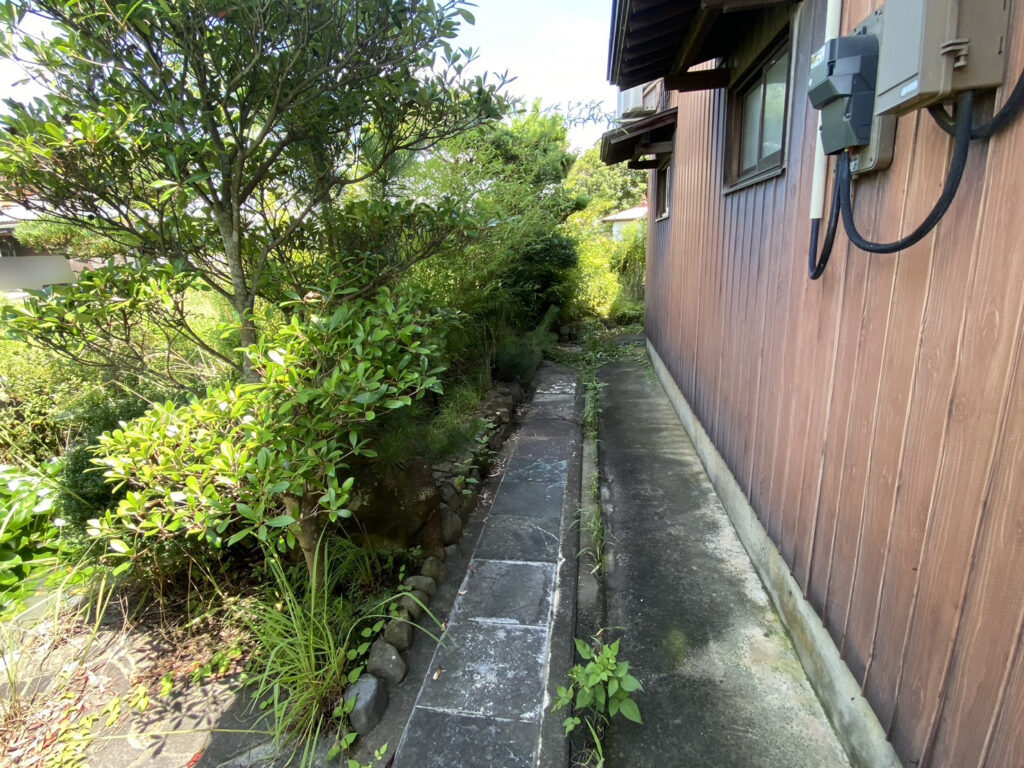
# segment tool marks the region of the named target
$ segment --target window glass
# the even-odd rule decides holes
[[[788,92],[791,57],[788,40],[780,40],[752,62],[728,93],[727,102],[727,142],[724,175],[727,192],[769,177],[784,167]]]
[[[670,174],[668,167],[664,167],[657,170],[656,177],[656,186],[655,213],[656,217],[660,218],[668,215]]]
[[[783,53],[778,60],[767,69],[765,77],[764,115],[760,157],[764,158],[782,150],[786,104],[786,89],[789,67],[788,53]]]
[[[745,93],[743,97],[743,109],[742,116],[740,166],[741,172],[757,166],[758,156],[760,134],[762,101],[762,85],[759,81],[755,86]]]

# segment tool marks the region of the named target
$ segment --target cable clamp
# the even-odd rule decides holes
[[[969,47],[969,38],[954,38],[943,43],[940,47],[940,53],[944,56],[952,56],[954,69],[961,68],[967,65],[968,61]]]

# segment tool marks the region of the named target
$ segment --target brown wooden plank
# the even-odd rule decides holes
[[[780,400],[775,428],[777,444],[772,471],[772,485],[768,531],[775,541],[781,541],[784,521],[789,520],[792,527],[793,516],[798,514],[799,494],[797,475],[800,469],[794,469],[797,436],[802,433],[801,425],[806,415],[804,403],[798,403],[794,394],[796,387],[794,378],[804,373],[795,369],[796,362],[801,357],[800,342],[801,326],[807,319],[801,315],[805,279],[802,271],[791,267],[786,273],[785,331],[781,362],[782,378],[778,381]],[[858,16],[867,10],[866,0],[845,3],[844,13],[847,17],[851,14]],[[806,206],[802,212],[791,208],[787,213],[791,233],[798,220],[806,228]],[[793,238],[788,238],[783,252],[791,252],[795,247]],[[783,552],[792,558],[793,550],[783,545]]]
[[[1015,656],[1006,687],[1006,695],[1002,702],[995,727],[991,734],[987,753],[983,757],[982,765],[990,768],[998,768],[1002,766],[1024,766],[1024,730],[1020,727],[1024,719],[1024,630],[1018,638]]]
[[[707,334],[717,332],[719,325],[716,316],[708,310],[717,306],[707,281],[712,273],[710,265],[719,262],[719,243],[723,228],[720,209],[721,199],[712,193],[711,186],[714,159],[720,154],[724,137],[713,129],[712,114],[706,113],[694,115],[694,126],[701,136],[703,144],[707,149],[706,161],[695,176],[695,182],[701,201],[700,219],[695,228],[697,235],[696,243],[701,252],[702,270],[700,274],[702,281],[691,283],[692,289],[699,293],[694,302],[698,310],[698,324],[694,330],[692,345],[696,369],[702,354],[710,349],[717,341],[712,341]],[[691,101],[710,110],[713,102],[709,94],[692,94]],[[703,392],[706,406],[708,394],[706,385]],[[681,242],[687,242],[687,236],[685,232],[681,236]]]
[[[739,432],[740,447],[736,478],[745,494],[750,497],[752,489],[751,485],[752,467],[755,460],[756,424],[761,384],[761,369],[763,362],[763,345],[764,305],[766,300],[767,274],[770,269],[772,260],[778,257],[774,245],[780,219],[776,215],[776,203],[782,199],[785,184],[772,184],[759,212],[762,218],[756,231],[767,234],[757,240],[758,248],[750,271],[744,303],[747,309],[747,318],[744,331],[745,348],[743,352],[745,365],[743,386],[745,395],[742,419],[743,426]]]
[[[738,291],[735,337],[737,341],[732,361],[731,395],[734,402],[731,449],[731,466],[741,467],[747,465],[749,446],[748,431],[752,374],[756,364],[756,350],[752,342],[752,292],[758,266],[763,259],[767,258],[764,231],[769,229],[766,207],[774,188],[774,182],[757,186],[755,194],[748,199],[749,208],[744,221],[748,232],[743,250],[739,254],[740,281]]]
[[[1024,133],[1019,126],[991,148],[990,187],[1000,192],[990,196],[978,248],[985,257],[978,260],[974,283],[968,289],[968,312],[960,344],[961,352],[948,420],[948,433],[933,501],[935,509],[945,513],[931,516],[925,546],[928,555],[922,564],[919,587],[906,651],[892,739],[901,754],[916,756],[923,752],[930,738],[941,699],[980,522],[982,503],[991,477],[997,429],[1004,416],[1012,361],[1016,348],[1021,305],[1020,283],[1024,280],[1024,259],[992,258],[993,254],[1013,253],[1018,246],[1020,210],[1018,196],[1006,191],[1019,189],[1020,175],[1015,162],[1024,148]],[[980,177],[965,178],[964,184],[982,184]]]
[[[796,76],[792,85],[793,95],[790,144],[790,167],[786,172],[802,182],[787,194],[782,231],[779,236],[784,268],[794,292],[791,332],[795,349],[793,368],[786,373],[791,388],[789,398],[794,404],[786,427],[787,451],[786,472],[783,480],[786,503],[778,532],[780,550],[785,560],[793,566],[798,548],[807,549],[808,532],[801,529],[801,479],[804,463],[807,428],[822,381],[811,372],[811,361],[818,351],[815,340],[820,327],[812,320],[816,316],[819,293],[806,277],[805,254],[810,235],[809,209],[810,187],[805,178],[814,165],[815,143],[803,139],[816,134],[817,112],[808,106],[805,78]],[[813,5],[802,7],[799,22],[799,39],[792,52],[795,73],[806,71],[812,51],[818,47],[818,36],[823,34],[825,7],[817,6],[817,14],[812,16]]]
[[[931,276],[932,257],[939,235],[933,235],[898,255],[876,410],[873,420],[867,479],[862,509],[862,525],[850,608],[844,640],[847,661],[858,680],[865,680],[876,628],[896,495],[896,482],[902,464],[909,413],[909,400],[918,363],[918,345]],[[901,193],[907,197],[906,213],[899,235],[906,234],[923,218],[934,203],[935,189],[941,188],[946,170],[946,157],[939,152],[924,150],[915,153],[909,169],[912,180]],[[951,220],[937,231],[958,231]],[[967,212],[973,222],[977,214],[976,209]],[[917,127],[905,124],[904,129]]]
[[[1024,465],[1024,365],[1018,348],[1015,376],[1011,388],[1011,402],[999,441],[993,486],[985,503],[985,516],[978,554],[973,563],[964,611],[951,666],[949,690],[945,695],[935,748],[929,760],[936,765],[963,766],[981,765],[980,758],[986,751],[1004,699],[1024,618],[1024,517],[1021,513],[1024,490],[1024,475],[1019,471]],[[1002,740],[1017,743],[1013,750],[1024,756],[1024,730],[1018,728],[1015,733],[1002,736]]]
[[[840,648],[856,678],[863,683],[865,649],[850,648],[846,640],[849,607],[853,595],[857,566],[861,553],[865,527],[872,527],[870,520],[879,510],[865,508],[866,488],[877,415],[877,402],[892,305],[897,256],[869,254],[857,250],[850,257],[867,261],[866,291],[858,338],[857,365],[851,385],[853,396],[846,438],[847,442],[841,480],[842,493],[836,511],[838,522],[829,595],[829,612],[843,641]],[[916,131],[908,130],[898,140],[899,155],[887,173],[874,176],[871,180],[876,186],[876,214],[865,222],[862,209],[858,217],[863,231],[871,240],[884,241],[895,239],[906,229],[917,224],[906,224],[908,179],[914,167]],[[937,167],[934,180],[940,187],[944,172],[944,155],[938,155],[931,164]],[[870,626],[863,631],[870,637]],[[858,187],[867,180],[858,180]],[[869,562],[875,555],[869,552]]]
[[[699,103],[680,110],[680,114],[685,124],[686,141],[694,150],[683,181],[688,194],[693,194],[693,204],[687,217],[681,221],[673,232],[673,246],[680,255],[685,255],[679,261],[680,272],[676,276],[681,296],[686,297],[681,301],[679,325],[676,329],[677,336],[687,359],[688,381],[692,381],[693,371],[695,367],[695,345],[700,319],[696,304],[700,297],[694,293],[694,281],[686,278],[695,271],[698,275],[704,256],[700,251],[685,247],[683,239],[684,232],[697,226],[704,209],[704,202],[695,181],[701,167],[706,161],[706,136],[698,130],[696,118],[699,113]],[[692,231],[696,238],[704,237],[703,228]]]

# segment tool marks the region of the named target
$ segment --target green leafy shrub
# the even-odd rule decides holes
[[[560,304],[565,298],[568,275],[576,259],[573,241],[558,231],[559,224],[574,210],[576,200],[561,184],[572,163],[564,116],[542,111],[537,103],[508,123],[485,126],[443,143],[437,150],[410,166],[406,174],[396,182],[397,194],[423,199],[449,198],[460,202],[478,222],[469,239],[454,242],[441,257],[420,263],[407,279],[441,304],[462,312],[485,338],[494,341],[507,326],[520,330],[532,328],[551,304]]]
[[[74,427],[68,416],[83,392],[95,385],[90,378],[45,351],[12,339],[0,339],[0,463],[18,466],[35,466],[64,451]]]
[[[291,320],[247,351],[258,381],[214,386],[184,405],[158,404],[140,418],[100,438],[100,464],[109,480],[128,489],[120,503],[95,524],[94,533],[104,539],[112,556],[127,558],[118,568],[144,564],[156,575],[175,571],[191,556],[195,545],[222,547],[248,539],[282,552],[298,545],[312,570],[323,525],[351,514],[345,507],[355,480],[345,470],[350,458],[374,456],[362,429],[381,412],[405,407],[440,385],[433,362],[436,348],[415,303],[382,290],[371,299],[350,299],[334,285],[321,294],[313,292],[284,306]]]
[[[567,308],[569,316],[578,317],[592,316],[623,323],[618,318],[623,309],[642,303],[644,293],[646,240],[645,229],[641,223],[625,227],[622,240],[616,240],[598,223],[585,224],[582,220],[576,220],[570,229],[575,232],[578,244],[579,262],[571,277],[571,294]]]
[[[550,329],[559,312],[559,307],[553,306],[548,309],[537,328],[521,337],[508,331],[499,342],[495,352],[494,365],[496,376],[501,380],[517,382],[524,386],[528,384],[543,360],[545,351],[557,341],[557,336]]]
[[[646,259],[646,227],[644,222],[635,222],[624,227],[621,240],[614,241],[614,246],[611,252],[611,267],[619,277],[622,288],[622,298],[642,302],[644,294]]]
[[[552,305],[560,305],[569,296],[570,272],[577,263],[576,244],[572,239],[558,232],[552,232],[524,244],[519,253],[519,257],[499,282],[504,294],[516,309],[511,319],[514,327],[532,327]]]
[[[63,517],[67,521],[69,533],[80,535],[86,534],[88,520],[95,518],[123,499],[125,487],[117,489],[105,479],[93,462],[100,435],[118,428],[121,422],[128,422],[142,415],[150,406],[150,400],[139,394],[124,392],[116,389],[96,387],[88,391],[70,412],[67,418],[72,424],[73,434],[63,458],[63,468],[61,474],[60,494]]]
[[[621,296],[614,304],[609,315],[609,319],[615,326],[634,326],[643,324],[645,317],[645,308],[643,302],[622,298]]]
[[[608,317],[620,292],[620,281],[611,264],[612,239],[600,236],[591,236],[579,243],[579,263],[573,274],[572,285],[572,295],[568,308],[569,314],[574,317],[596,316],[602,318]]]
[[[0,608],[6,608],[10,603],[23,597],[31,586],[32,579],[54,565],[59,542],[60,531],[54,522],[59,511],[59,501],[56,480],[61,470],[60,461],[51,461],[41,465],[38,470],[30,472],[6,465],[0,465]]]
[[[50,351],[81,368],[97,372],[109,380],[133,385],[142,380],[163,388],[189,388],[228,371],[240,371],[238,361],[211,334],[209,314],[195,309],[197,295],[208,289],[196,273],[179,263],[149,265],[143,269],[111,265],[83,273],[76,284],[56,287],[50,291],[31,292],[25,302],[4,304],[1,318],[9,336]],[[209,301],[199,305],[209,309]]]

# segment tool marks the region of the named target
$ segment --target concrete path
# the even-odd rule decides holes
[[[567,764],[566,745],[556,718],[549,714],[551,686],[563,680],[571,658],[575,564],[573,519],[579,503],[579,452],[581,440],[575,375],[546,364],[539,373],[534,398],[527,407],[510,458],[458,594],[442,641],[435,653],[395,756],[395,768],[529,768]]]
[[[616,363],[604,367],[599,453],[607,543],[606,605],[608,625],[622,636],[620,658],[628,660],[647,690],[637,697],[645,724],[637,726],[618,717],[606,736],[605,752],[608,768],[804,768],[849,765],[772,606],[715,493],[686,434],[655,377],[640,363]]]

